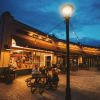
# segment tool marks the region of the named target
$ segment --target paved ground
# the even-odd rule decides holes
[[[16,78],[16,80],[12,83],[14,84],[9,84],[9,85],[2,83],[0,83],[0,100],[65,100],[65,88],[66,82],[65,84],[66,76],[64,75],[60,75],[60,81],[59,86],[57,91],[44,91],[46,92],[42,95],[41,95],[37,93],[33,94],[31,93],[30,88],[27,87],[25,83],[25,79],[30,76],[23,76]],[[77,72],[71,72],[71,86],[72,100],[100,100],[100,72],[88,71],[79,71]]]

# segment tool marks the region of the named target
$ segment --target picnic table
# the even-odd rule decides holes
[[[45,81],[43,80],[46,80],[47,76],[46,75],[38,74],[33,74],[32,76],[27,79],[26,78],[27,86],[30,87],[31,87],[31,92],[33,93],[38,90],[39,90],[39,92],[40,94],[44,92],[44,87]]]
[[[47,81],[48,76],[46,75],[39,74],[35,74],[33,75],[27,79],[26,78],[27,86],[31,88],[31,92],[33,93],[38,90],[41,95],[45,90],[46,89],[57,89],[58,83],[58,82]]]

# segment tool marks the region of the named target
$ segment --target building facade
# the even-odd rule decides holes
[[[51,36],[49,35],[36,29],[22,23],[16,20],[9,12],[6,12],[2,14],[0,18],[0,68],[4,67],[8,67],[10,65],[14,66],[17,69],[30,69],[34,66],[37,65],[41,67],[41,66],[45,66],[50,67],[54,65],[54,64],[58,64],[62,67],[65,67],[66,65],[66,42],[63,40],[55,38],[57,37]],[[70,43],[70,65],[72,70],[76,70],[80,68],[88,68],[100,66],[100,61],[99,63],[100,57],[100,48],[83,45],[81,45],[74,43]]]

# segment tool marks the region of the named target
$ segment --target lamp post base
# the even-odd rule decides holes
[[[66,88],[66,93],[65,100],[71,100],[71,88],[69,87]]]

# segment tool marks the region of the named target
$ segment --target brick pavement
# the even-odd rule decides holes
[[[66,82],[65,84],[66,78],[66,76],[64,75],[60,75],[60,81],[59,86],[57,91],[46,91],[41,95],[37,93],[33,94],[31,93],[30,88],[27,87],[25,81],[26,78],[30,76],[25,75],[27,76],[21,76],[17,78],[15,79],[17,80],[14,80],[13,84],[9,84],[9,85],[2,83],[0,83],[0,100],[64,100],[65,96],[65,88]],[[88,71],[79,71],[77,72],[71,72],[71,86],[72,100],[100,100],[100,72]]]

